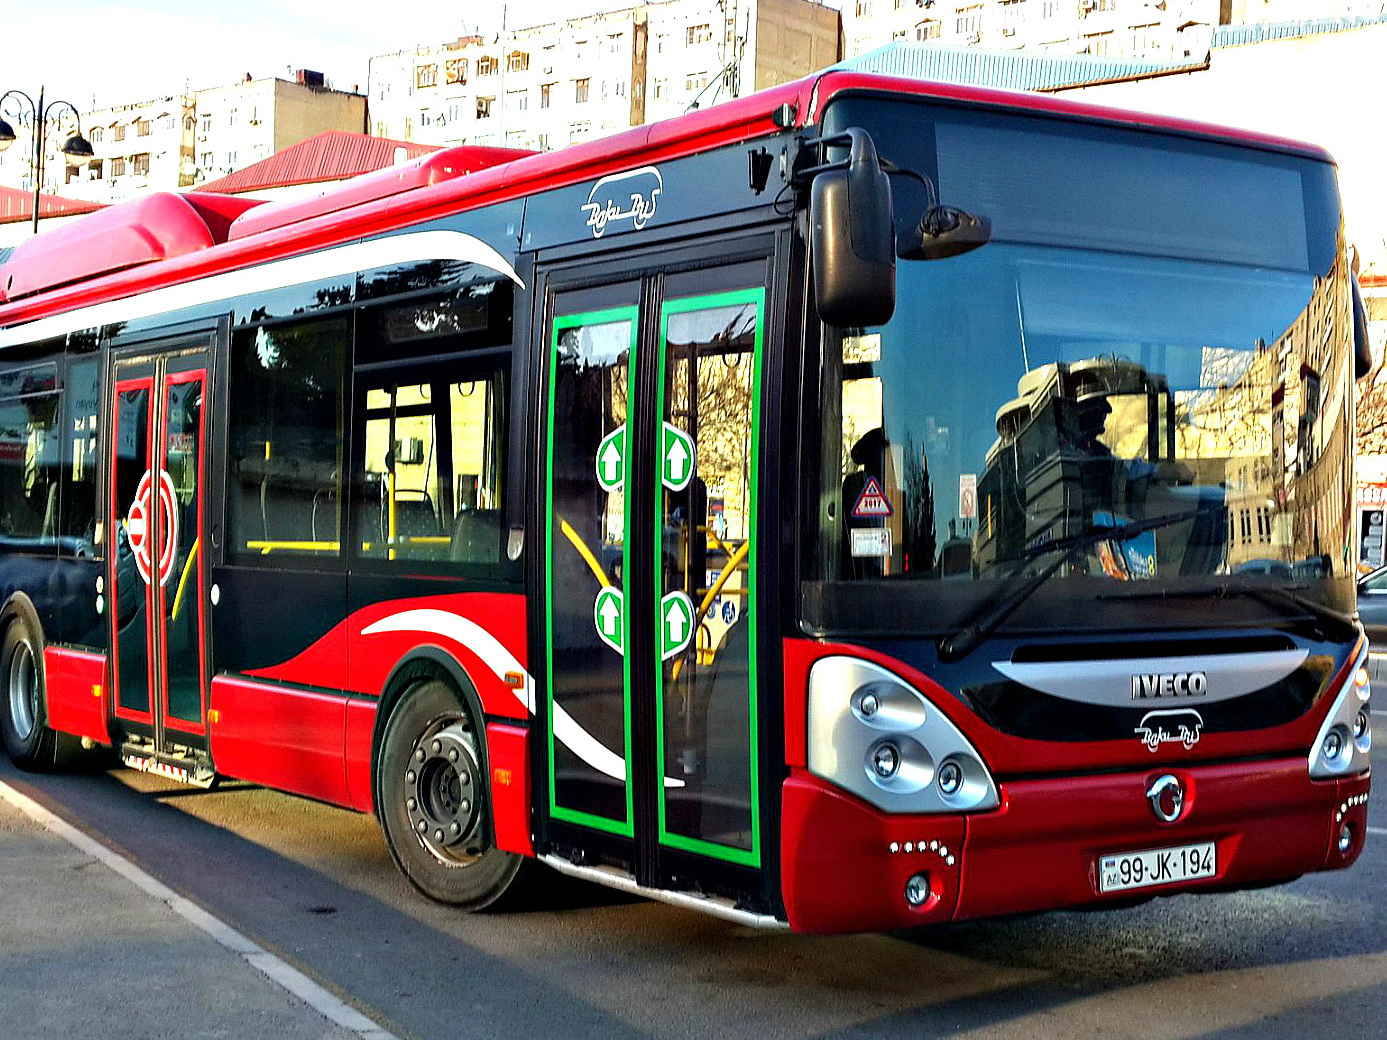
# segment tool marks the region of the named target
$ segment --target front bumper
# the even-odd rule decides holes
[[[1009,781],[999,785],[1003,804],[993,812],[964,815],[889,815],[798,768],[783,786],[782,869],[784,903],[791,928],[803,932],[870,931],[1081,905],[1124,904],[1137,897],[1255,886],[1290,879],[1307,872],[1347,867],[1357,859],[1366,833],[1369,775],[1331,781],[1310,781],[1305,758],[1144,770],[1094,776]],[[1191,844],[1213,840],[1218,868],[1214,877],[1107,894],[1098,890],[1097,863],[1100,855]],[[1145,795],[1152,779],[1169,771],[1184,782],[1187,808],[1173,824],[1158,822]],[[906,882],[916,874],[928,874],[931,895],[918,909],[905,902]],[[1345,824],[1353,835],[1349,849],[1340,853],[1337,840]]]

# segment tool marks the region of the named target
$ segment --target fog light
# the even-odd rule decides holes
[[[1344,740],[1336,728],[1330,731],[1326,736],[1323,743],[1323,754],[1326,759],[1332,761],[1338,758],[1344,747]]]
[[[928,873],[922,873],[911,876],[905,886],[905,899],[908,905],[915,909],[924,905],[930,898],[930,878]]]
[[[941,793],[947,796],[951,796],[957,793],[963,784],[963,771],[960,765],[952,760],[947,760],[940,767],[937,780]]]
[[[1355,739],[1361,739],[1368,730],[1369,726],[1369,720],[1365,712],[1361,711],[1356,714],[1353,726],[1353,735]]]
[[[1337,843],[1338,851],[1342,854],[1346,854],[1351,850],[1353,843],[1353,833],[1352,828],[1345,823],[1340,830]],[[909,899],[909,887],[907,887],[907,899]]]
[[[865,717],[870,718],[876,715],[880,707],[880,703],[876,695],[868,693],[861,698],[859,707],[861,714]]]
[[[895,775],[900,765],[900,757],[899,752],[895,745],[890,743],[884,743],[874,751],[872,761],[873,769],[878,777],[882,779],[889,779]]]

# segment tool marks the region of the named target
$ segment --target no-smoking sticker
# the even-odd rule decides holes
[[[977,515],[977,474],[968,473],[959,475],[959,503],[958,514],[961,519],[975,519]]]

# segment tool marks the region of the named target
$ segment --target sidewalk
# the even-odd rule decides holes
[[[0,1037],[4,1040],[122,1040],[152,1038],[252,1040],[386,1040],[389,1035],[276,958],[158,884],[142,872],[54,818],[41,822],[13,802],[12,790],[0,784]]]

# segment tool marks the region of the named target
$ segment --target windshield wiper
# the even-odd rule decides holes
[[[940,660],[947,663],[960,660],[975,649],[1062,567],[1073,559],[1082,550],[1101,542],[1125,542],[1145,532],[1193,519],[1224,508],[1221,502],[1214,506],[1205,506],[1177,514],[1168,514],[1111,527],[1092,527],[1072,535],[1046,540],[1020,553],[1020,563],[1006,578],[1007,583],[1016,578],[1036,557],[1054,553],[1060,554],[1027,581],[994,603],[988,604],[974,617],[965,622],[961,627],[940,639],[937,648]]]
[[[1357,634],[1357,626],[1352,617],[1299,594],[1294,588],[1270,584],[1264,585],[1234,580],[1187,588],[1155,591],[1135,590],[1104,595],[1099,598],[1125,599],[1195,597],[1226,597],[1244,595],[1266,602],[1292,605],[1313,617],[1334,626],[1348,639]]]

